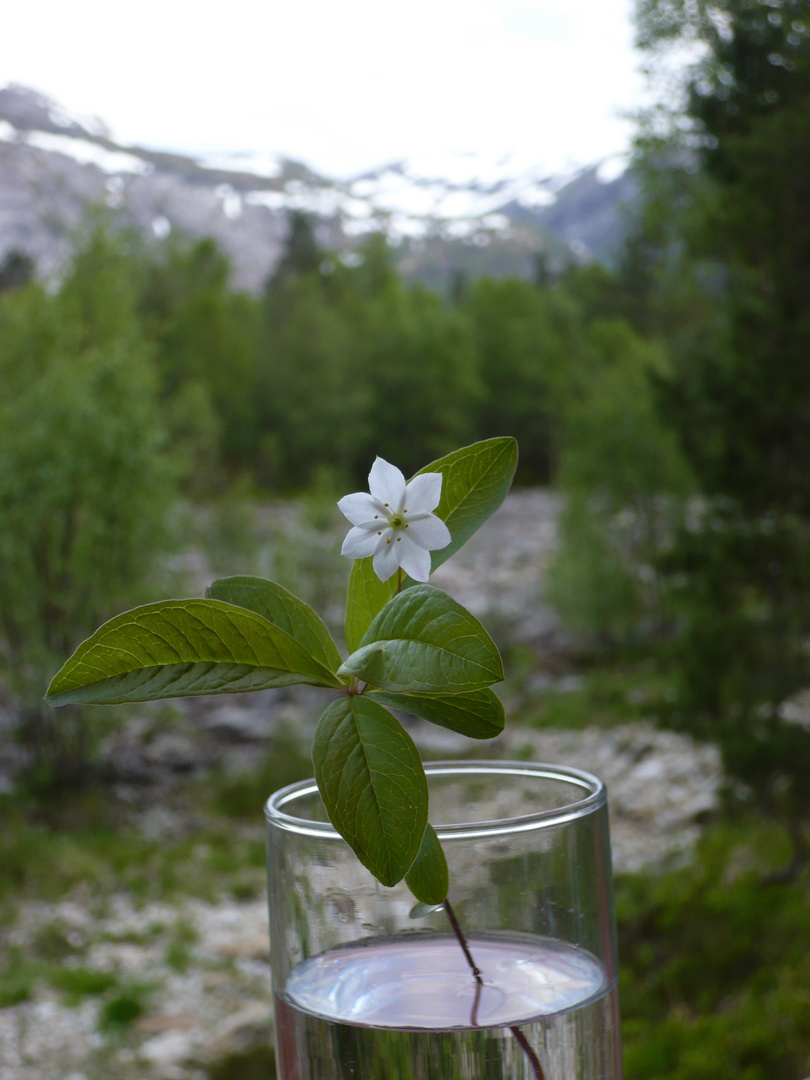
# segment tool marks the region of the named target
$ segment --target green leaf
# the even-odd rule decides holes
[[[234,576],[214,581],[205,591],[206,597],[234,605],[257,613],[292,637],[330,671],[336,671],[341,663],[340,654],[325,624],[312,608],[287,590],[275,583],[261,578],[248,576]]]
[[[495,693],[489,687],[475,692],[450,695],[439,695],[399,694],[374,691],[372,697],[388,707],[398,709],[474,739],[489,739],[497,736],[503,731],[505,719],[503,705]]]
[[[359,647],[339,669],[338,674],[356,677],[379,689],[400,693],[451,695],[479,690],[503,679],[503,668],[497,648],[479,621],[444,592],[430,585],[420,584],[396,595],[373,621]]]
[[[352,848],[359,859],[383,885],[392,886],[402,879],[419,851],[427,821],[428,799],[427,784],[419,755],[413,742],[394,717],[378,703],[356,695],[333,702],[321,716],[313,740],[313,760],[318,787],[331,822]]]
[[[443,475],[441,498],[436,513],[446,524],[453,540],[447,547],[432,552],[432,572],[454,554],[501,505],[510,488],[518,460],[517,440],[510,437],[500,437],[482,441],[460,449],[426,466],[417,473],[438,472]]]
[[[392,576],[385,582],[380,581],[373,569],[372,558],[354,560],[349,578],[345,625],[346,642],[351,653],[358,648],[363,637],[375,617],[396,593],[397,585],[397,575]]]
[[[211,599],[169,600],[140,607],[110,620],[81,645],[52,680],[46,699],[52,706],[70,703],[113,704],[170,697],[256,690],[299,683],[342,688],[339,679],[289,635],[256,613]]]
[[[418,854],[406,876],[406,884],[417,900],[426,905],[440,905],[447,897],[449,886],[449,877],[446,859],[437,835],[432,826],[428,822]]]
[[[460,449],[426,466],[417,473],[438,472],[443,476],[441,499],[436,513],[447,525],[452,537],[451,543],[445,548],[431,552],[432,572],[454,554],[499,507],[509,490],[517,463],[517,442],[511,437],[500,437],[482,441]],[[356,650],[372,621],[396,592],[396,576],[381,583],[373,570],[372,557],[354,561],[349,581],[345,629],[347,644],[352,653]],[[404,587],[412,586],[412,581],[406,576],[403,582]]]

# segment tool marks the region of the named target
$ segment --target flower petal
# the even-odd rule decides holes
[[[378,539],[378,543],[373,560],[373,569],[381,581],[387,581],[400,565],[398,549],[402,549],[402,544],[397,544],[389,529],[389,535]],[[389,538],[393,539],[391,543],[385,542]]]
[[[364,558],[374,554],[381,539],[376,529],[363,526],[356,526],[348,532],[341,549],[341,554],[350,558]]]
[[[354,525],[360,525],[370,521],[380,513],[379,507],[373,498],[368,493],[358,492],[346,496],[340,499],[337,505],[346,518]]]
[[[375,460],[369,475],[369,487],[372,497],[384,505],[388,505],[392,513],[401,513],[406,488],[404,476],[401,471],[378,456]]]
[[[440,500],[443,477],[441,473],[426,473],[414,477],[407,485],[405,507],[409,514],[434,511]]]
[[[431,559],[429,551],[412,542],[407,535],[403,535],[399,541],[395,541],[391,546],[398,548],[399,563],[405,571],[414,581],[427,582],[429,578],[431,569]]]
[[[433,514],[418,517],[413,521],[409,513],[407,535],[408,539],[420,547],[427,550],[442,549],[451,542],[452,537],[447,527],[443,521]]]

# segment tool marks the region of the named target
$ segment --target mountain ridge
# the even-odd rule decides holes
[[[540,256],[549,267],[596,258],[606,260],[622,236],[622,205],[632,203],[636,190],[632,177],[617,161],[599,163],[556,177],[512,158],[490,163],[472,153],[419,163],[406,158],[346,179],[328,178],[302,163],[275,153],[211,153],[191,155],[118,143],[101,119],[71,115],[53,100],[33,89],[12,83],[0,89],[0,262],[14,249],[32,257],[44,279],[57,277],[69,256],[71,238],[91,204],[105,204],[123,224],[158,242],[173,232],[195,238],[211,235],[232,260],[235,286],[257,292],[282,254],[290,212],[305,212],[314,222],[319,243],[350,258],[368,233],[384,231],[395,248],[395,260],[404,273],[442,287],[456,276],[486,273],[533,276]]]

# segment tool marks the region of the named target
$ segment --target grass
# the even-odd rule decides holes
[[[134,823],[112,805],[103,819],[95,812],[83,817],[72,807],[69,795],[61,799],[71,823],[65,829],[39,814],[27,814],[8,797],[0,799],[0,909],[32,899],[55,902],[79,889],[85,901],[89,897],[100,900],[116,892],[127,892],[138,902],[169,900],[183,894],[210,899],[222,894],[230,881],[245,875],[246,868],[256,871],[258,881],[265,861],[263,826],[254,802],[255,827],[234,829],[232,820],[211,814],[201,814],[192,835],[176,840],[153,840],[142,837]]]
[[[101,996],[118,985],[118,978],[114,973],[90,968],[81,965],[67,966],[55,960],[49,962],[37,957],[33,951],[24,954],[21,949],[15,948],[7,951],[0,970],[0,1007],[7,1007],[32,999],[38,986],[49,986],[60,993],[67,1005],[72,1006],[89,997]]]
[[[49,981],[51,986],[65,994],[69,1002],[76,1002],[84,997],[101,995],[117,984],[117,978],[113,973],[82,967],[62,967],[49,971]]]
[[[176,972],[185,973],[191,965],[193,957],[192,947],[198,942],[198,932],[192,925],[182,919],[178,919],[172,927],[170,939],[166,949],[165,957],[167,965]]]
[[[47,961],[61,961],[74,957],[83,951],[81,938],[72,931],[60,920],[54,920],[43,925],[37,930],[30,953],[40,959]]]
[[[547,687],[527,694],[525,703],[520,711],[519,722],[538,728],[558,728],[578,731],[590,727],[606,728],[650,719],[667,699],[669,684],[667,677],[643,662],[624,661],[613,666],[593,668],[559,680],[549,680]]]
[[[797,879],[776,885],[766,883],[773,872],[783,868],[790,856],[790,840],[777,825],[752,816],[720,823],[703,836],[694,865],[659,877],[634,876],[618,879],[616,891],[619,934],[625,1080],[728,1080],[792,1080],[810,1071],[810,871],[807,867]]]
[[[257,814],[271,793],[286,785],[312,776],[313,770],[311,758],[302,748],[300,741],[295,739],[290,733],[281,731],[273,740],[271,748],[250,772],[231,775],[216,771],[201,784],[201,797],[206,798],[213,812],[226,817],[250,821],[257,819]]]
[[[10,1007],[32,999],[35,986],[40,974],[40,965],[17,954],[13,954],[7,960],[4,966],[0,970],[0,1008]]]
[[[276,1075],[275,1055],[272,1048],[263,1046],[250,1049],[243,1052],[229,1055],[213,1066],[208,1075],[208,1080],[269,1080]]]

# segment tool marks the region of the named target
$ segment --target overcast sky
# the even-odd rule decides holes
[[[401,157],[425,158],[446,151],[477,151],[491,157],[514,153],[519,160],[556,171],[602,158],[627,146],[633,125],[621,116],[640,102],[642,82],[632,48],[631,0],[416,0],[395,4],[381,0],[196,0],[127,0],[33,0],[5,4],[0,35],[0,85],[14,81],[43,91],[71,111],[99,115],[122,141],[186,151],[270,150],[303,160],[324,171],[344,176]]]

